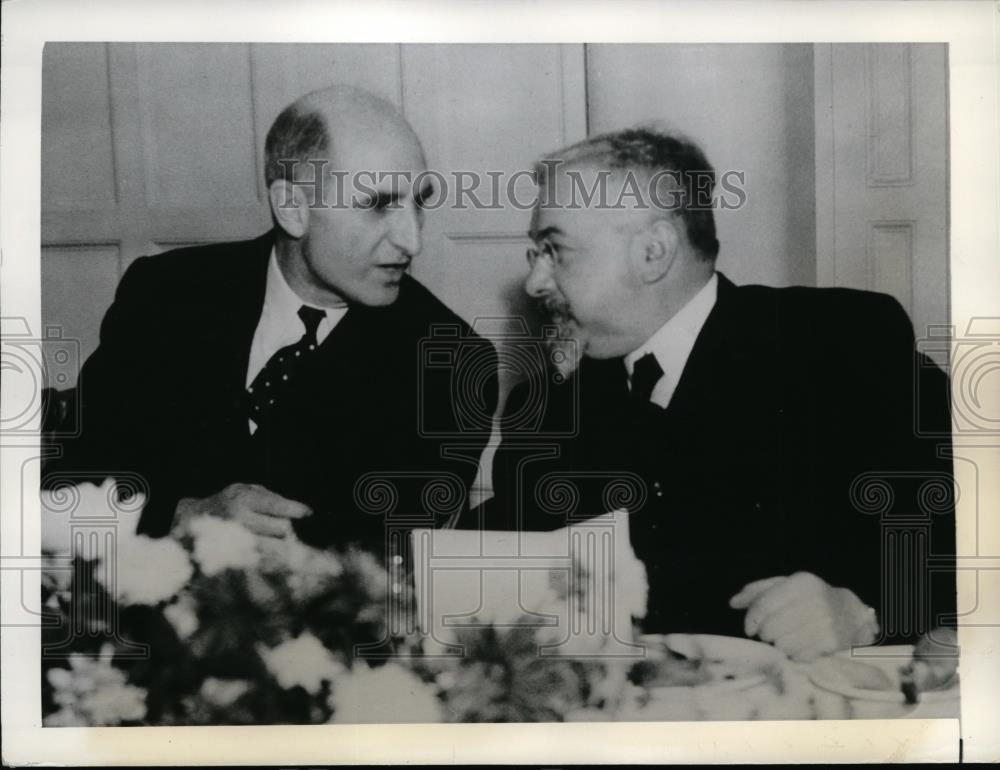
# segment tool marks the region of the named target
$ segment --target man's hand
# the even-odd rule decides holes
[[[746,609],[745,632],[748,637],[756,636],[775,645],[793,660],[806,661],[855,645],[872,643],[879,629],[873,611],[848,589],[833,587],[812,573],[799,572],[788,577],[778,576],[749,583],[730,599],[730,606],[735,609]]]
[[[283,497],[259,485],[236,483],[207,498],[184,498],[179,501],[175,518],[176,525],[181,526],[192,517],[200,515],[210,515],[237,521],[254,533],[275,537],[284,537],[292,533],[292,520],[302,518],[313,513],[306,505]]]

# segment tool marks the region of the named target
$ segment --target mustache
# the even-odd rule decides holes
[[[578,335],[581,330],[576,327],[568,301],[559,296],[548,295],[537,300],[536,304],[538,309],[547,319],[558,327],[558,337],[547,339],[546,346],[549,352],[548,364],[557,374],[557,383],[563,382],[577,370],[581,362],[582,351],[585,341]]]
[[[538,301],[537,305],[540,312],[554,320],[559,320],[569,318],[570,314],[569,303],[559,297],[549,296]]]

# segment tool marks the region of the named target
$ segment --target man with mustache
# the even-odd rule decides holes
[[[280,537],[293,531],[315,545],[354,541],[381,551],[394,515],[427,526],[462,510],[485,439],[471,435],[464,460],[444,457],[440,440],[428,436],[421,425],[453,425],[456,411],[447,371],[422,369],[421,347],[437,327],[450,328],[456,356],[488,345],[406,271],[422,247],[423,201],[432,193],[421,143],[394,106],[358,88],[334,87],[306,94],[279,114],[268,133],[263,162],[274,229],[253,241],[187,248],[136,260],[124,276],[102,327],[100,347],[83,367],[80,380],[82,436],[64,446],[65,456],[47,473],[50,483],[82,475],[140,474],[151,490],[139,531],[162,536],[191,515],[206,514],[234,519],[258,533]],[[496,376],[476,396],[491,410],[496,402]],[[436,485],[436,511],[425,506],[427,485]]]
[[[539,199],[531,220],[527,289],[560,328],[553,357],[566,379],[562,385],[525,384],[511,394],[505,411],[533,424],[536,436],[506,435],[494,462],[495,498],[484,505],[472,526],[549,530],[611,510],[609,489],[633,486],[629,523],[631,542],[650,578],[646,632],[697,632],[760,637],[802,661],[857,644],[913,638],[955,613],[954,569],[931,567],[932,560],[954,556],[954,512],[951,497],[931,512],[917,506],[919,485],[936,484],[950,495],[951,469],[946,447],[914,435],[915,416],[945,432],[950,425],[947,377],[915,351],[912,326],[898,302],[881,294],[842,289],[738,287],[715,269],[719,249],[712,206],[713,171],[697,145],[654,129],[634,129],[598,136],[557,152],[538,165]],[[864,487],[872,480],[889,479],[894,500],[873,514]],[[914,524],[913,552],[892,552],[899,542],[886,535]],[[560,477],[572,482],[580,495],[571,506],[553,494]]]

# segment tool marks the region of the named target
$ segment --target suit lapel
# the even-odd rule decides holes
[[[704,399],[712,399],[719,372],[740,364],[740,360],[751,356],[750,350],[737,338],[738,328],[733,316],[738,315],[737,287],[719,272],[716,302],[696,339],[669,405],[663,414],[673,424],[695,414],[704,415]],[[635,418],[628,405],[629,396],[627,370],[622,357],[606,359],[585,358],[578,373],[581,392],[586,402],[583,414],[599,416],[599,422],[612,424]]]
[[[273,237],[270,233],[253,242],[247,255],[248,267],[244,270],[234,270],[229,286],[232,302],[232,311],[227,314],[227,327],[226,337],[233,342],[228,360],[232,369],[225,381],[235,383],[241,392],[244,387],[251,346],[265,298],[268,265],[273,244]]]
[[[750,352],[736,337],[738,326],[734,321],[734,316],[738,314],[736,297],[737,287],[722,274],[718,272],[718,290],[716,302],[697,338],[679,379],[674,394],[666,411],[670,414],[682,414],[692,409],[693,405],[710,394],[720,369],[725,368],[730,364],[739,365],[739,359],[750,358]]]
[[[199,388],[210,389],[217,395],[203,402],[231,421],[246,414],[243,398],[250,349],[263,304],[266,285],[267,268],[273,240],[268,234],[248,243],[243,253],[222,257],[230,261],[225,278],[218,283],[220,296],[207,299],[211,304],[199,318],[199,336],[205,349],[202,357]],[[246,424],[239,420],[234,420],[244,428]]]

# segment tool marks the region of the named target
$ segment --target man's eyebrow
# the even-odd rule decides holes
[[[401,196],[398,192],[386,191],[373,191],[374,193],[367,196],[367,203],[362,205],[363,208],[387,208],[395,205]]]
[[[546,239],[553,235],[564,235],[564,232],[558,227],[553,225],[542,229],[543,230],[529,230],[528,234],[531,239],[535,241],[538,241]]]
[[[434,187],[431,182],[427,182],[414,197],[416,205],[422,206],[425,202],[434,192]]]

